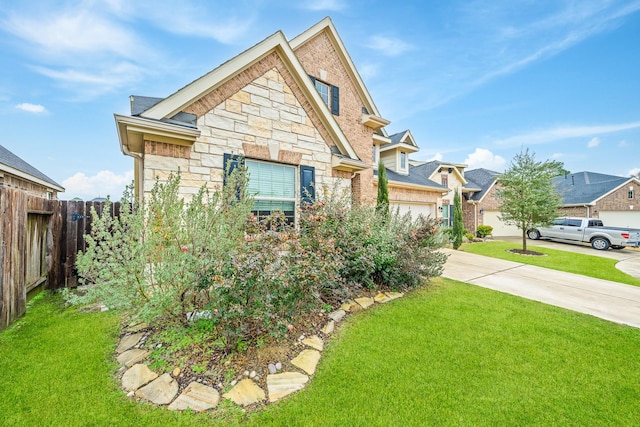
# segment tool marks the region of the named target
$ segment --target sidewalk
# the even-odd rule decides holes
[[[633,286],[519,263],[448,249],[442,249],[449,257],[442,276],[448,278],[515,295],[602,318],[607,320],[640,328],[640,287]]]

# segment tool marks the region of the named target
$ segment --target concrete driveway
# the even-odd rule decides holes
[[[508,261],[447,249],[442,250],[450,256],[444,267],[443,277],[452,279],[534,300],[602,318],[607,320],[640,328],[640,287],[632,286],[604,280]],[[640,257],[635,256],[630,258],[640,262]]]

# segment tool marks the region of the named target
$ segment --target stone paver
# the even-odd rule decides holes
[[[322,328],[321,332],[326,335],[330,335],[334,331],[335,327],[335,322],[334,320],[330,320],[330,321],[326,323],[324,327]]]
[[[125,367],[129,368],[135,364],[142,361],[148,356],[149,352],[141,349],[132,349],[124,352],[120,354],[117,358],[118,362],[125,366]]]
[[[236,384],[229,392],[224,394],[223,397],[230,399],[235,403],[239,405],[246,406],[263,401],[266,397],[265,393],[255,382],[250,379],[243,379]]]
[[[404,295],[404,293],[400,292],[386,292],[385,294],[388,296],[390,300],[392,300],[403,297]]]
[[[346,311],[340,309],[328,314],[328,317],[336,322],[338,322],[342,320],[346,314]]]
[[[284,373],[267,376],[267,388],[270,402],[274,402],[294,392],[302,389],[309,380],[309,376],[296,372],[284,372]]]
[[[374,304],[374,299],[369,297],[359,297],[361,298],[356,298],[355,300],[363,309],[367,309],[368,308]]]
[[[125,351],[130,349],[139,343],[140,339],[144,336],[144,333],[134,333],[136,334],[127,335],[122,337],[117,348],[115,352],[119,354]]]
[[[217,407],[220,397],[218,390],[194,381],[190,383],[187,387],[168,407],[169,410],[177,410],[181,411],[189,408],[194,411],[200,412]]]
[[[313,335],[313,336],[307,338],[303,340],[302,339],[302,343],[317,350],[322,351],[323,349],[324,343],[322,339],[318,336],[317,335]]]
[[[291,360],[291,363],[295,366],[301,369],[310,375],[313,375],[321,356],[320,352],[316,350],[311,350],[307,349],[302,351],[298,356]]]
[[[374,297],[374,301],[381,304],[385,303],[391,300],[387,295],[383,293],[379,293]]]
[[[124,373],[121,380],[123,388],[129,391],[134,391],[157,378],[158,374],[150,370],[146,365],[142,364],[135,364]]]
[[[135,395],[140,398],[147,400],[157,405],[165,405],[170,403],[175,397],[179,390],[179,386],[176,380],[172,378],[170,374],[165,373],[150,383],[136,391]]]

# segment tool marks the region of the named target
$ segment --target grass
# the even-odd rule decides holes
[[[244,416],[238,411],[230,411],[226,417],[172,413],[164,409],[131,403],[118,388],[114,378],[116,369],[112,354],[117,338],[118,319],[114,313],[83,314],[71,309],[62,309],[58,297],[43,297],[30,306],[27,316],[0,335],[0,382],[2,425],[104,425],[115,426],[144,425],[181,426],[211,424],[354,426],[421,425],[630,425],[638,423],[637,407],[640,403],[640,330],[451,280],[436,279],[432,286],[380,307],[354,315],[329,342],[315,376],[307,389],[263,411]]]
[[[316,376],[308,390],[255,417],[255,425],[615,425],[637,425],[639,418],[637,410],[640,400],[640,330],[607,322],[596,318],[445,279],[437,279],[435,289],[420,291],[386,307],[367,312],[341,330],[339,340],[328,347]]]
[[[546,268],[574,273],[636,286],[640,286],[640,279],[634,277],[622,272],[615,267],[617,260],[598,256],[575,253],[570,251],[556,250],[527,244],[527,249],[543,253],[548,256],[524,256],[507,252],[508,249],[523,248],[518,243],[498,241],[493,242],[473,243],[465,243],[458,249],[467,252]]]
[[[119,388],[115,378],[117,367],[113,353],[118,335],[119,319],[115,313],[81,313],[73,309],[64,309],[60,297],[38,296],[30,303],[27,314],[8,329],[0,333],[0,370],[2,377],[0,384],[0,426],[94,426],[165,425],[200,425],[211,418],[177,413],[145,405],[136,404],[128,399]]]

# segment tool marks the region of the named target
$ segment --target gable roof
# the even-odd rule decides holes
[[[431,177],[435,172],[444,167],[454,169],[450,172],[454,172],[458,176],[463,185],[463,188],[465,188],[467,184],[466,176],[462,175],[458,168],[463,168],[467,166],[463,164],[458,164],[443,162],[436,160],[433,161],[431,161],[417,165],[418,167],[422,168],[422,172],[426,174],[427,177]]]
[[[341,153],[354,160],[359,160],[353,148],[314,86],[298,59],[295,55],[291,46],[281,31],[277,32],[201,77],[192,82],[138,114],[142,118],[170,123],[175,121],[177,117],[185,108],[223,84],[239,73],[248,68],[272,52],[276,52],[289,70],[312,107],[327,130],[333,141],[340,149]],[[315,25],[313,28],[326,21],[326,19]]]
[[[622,186],[630,182],[639,182],[634,178],[603,174],[585,171],[576,173],[563,175],[553,179],[553,182],[563,198],[563,205],[576,205],[593,204],[603,197],[616,190]]]
[[[469,187],[479,189],[479,191],[474,192],[469,199],[473,201],[481,201],[482,199],[495,182],[497,177],[500,173],[498,172],[482,168],[465,171],[465,177],[468,182],[465,188]]]
[[[437,191],[448,192],[449,190],[447,187],[428,178],[429,176],[424,173],[424,169],[419,166],[409,165],[409,174],[407,175],[397,173],[387,168],[386,171],[388,181],[393,182],[391,181],[412,185],[428,187]],[[374,172],[377,178],[378,171],[377,168]]]
[[[40,171],[1,145],[0,146],[0,171],[4,171],[11,174],[53,189],[60,192],[64,192],[64,188]]]
[[[411,134],[410,130],[404,130],[404,131],[396,133],[390,136],[391,143],[381,147],[381,151],[386,151],[398,147],[398,146],[402,147],[407,148],[411,151],[418,151],[419,149],[412,134]]]
[[[335,47],[339,57],[351,79],[355,84],[356,89],[365,104],[364,106],[369,113],[381,118],[380,113],[353,62],[340,37],[330,17],[327,16],[323,19],[299,35],[293,38],[289,43],[292,49],[295,50],[307,42],[321,33],[325,32]]]

